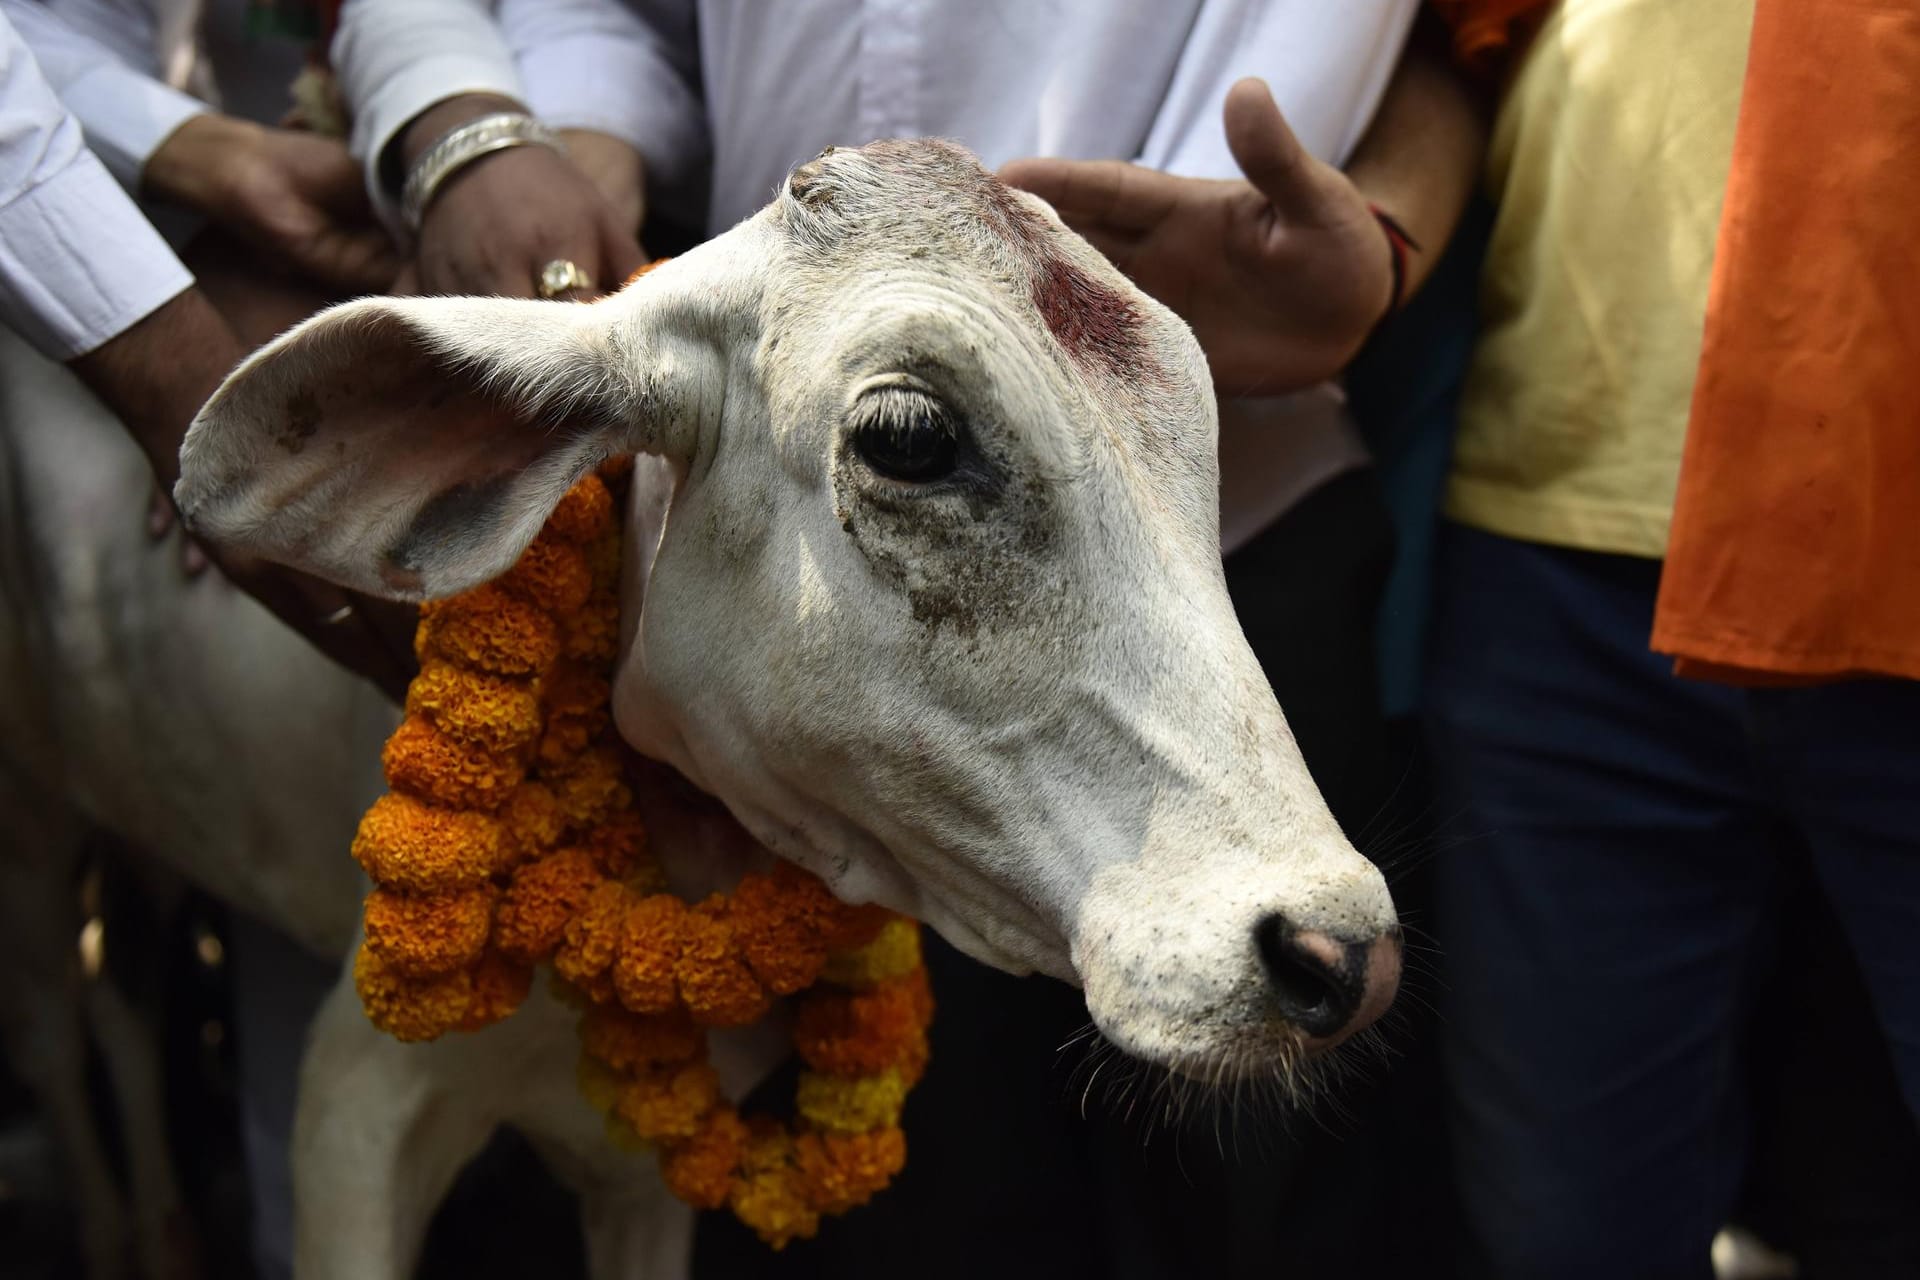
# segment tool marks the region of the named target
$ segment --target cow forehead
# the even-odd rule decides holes
[[[776,208],[776,223],[802,252],[878,267],[899,259],[929,260],[957,271],[972,270],[1009,286],[1016,300],[1029,306],[1064,354],[1084,374],[1099,380],[1151,385],[1167,381],[1154,331],[1162,320],[1147,313],[1142,295],[1046,213],[1039,201],[1010,189],[961,146],[934,139],[877,142],[854,150],[831,149],[794,170]]]

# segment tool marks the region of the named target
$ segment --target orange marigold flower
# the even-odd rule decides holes
[[[583,548],[596,589],[611,589],[617,592],[624,551],[622,540],[617,531],[587,544]]]
[[[523,1003],[531,987],[532,967],[490,951],[469,972],[472,979],[472,995],[466,1015],[457,1028],[463,1031],[477,1031],[505,1019]]]
[[[428,896],[407,895],[377,886],[364,902],[365,943],[393,972],[411,978],[433,977],[470,966],[483,951],[491,925],[495,892],[489,884]]]
[[[565,614],[583,605],[593,588],[590,565],[581,548],[549,531],[544,531],[525,550],[513,568],[497,580],[502,587],[524,598],[550,614]]]
[[[643,862],[649,846],[646,827],[638,814],[630,808],[615,811],[583,838],[582,844],[592,850],[599,865],[611,877],[635,877],[632,886],[645,892],[657,892],[664,881],[657,867]]]
[[[617,951],[623,923],[633,894],[622,883],[609,880],[595,886],[582,909],[566,924],[563,940],[553,957],[553,968],[563,979],[589,990],[606,974]]]
[[[755,1128],[729,1201],[736,1216],[776,1252],[793,1238],[810,1238],[818,1230],[818,1214],[812,1207],[804,1177],[793,1164],[793,1147],[789,1136],[775,1129]]]
[[[837,952],[863,947],[874,940],[895,914],[876,904],[842,905],[841,910],[826,940],[830,951]]]
[[[557,657],[560,646],[559,628],[551,615],[491,582],[457,596],[423,605],[415,648],[423,663],[436,657],[464,667],[506,676],[534,676],[546,670]]]
[[[828,958],[821,975],[825,981],[852,988],[867,988],[887,980],[901,977],[921,967],[920,933],[917,923],[905,917],[893,916],[874,938],[863,946],[836,952]]]
[[[579,661],[603,663],[610,661],[616,656],[619,636],[619,599],[617,591],[611,587],[596,587],[586,604],[565,619],[560,650],[568,657]]]
[[[504,831],[501,860],[495,870],[504,873],[525,861],[542,855],[557,845],[564,831],[565,821],[558,799],[550,788],[539,782],[523,781],[509,796],[498,812]]]
[[[352,856],[377,884],[403,892],[432,895],[468,888],[484,883],[499,860],[503,832],[499,823],[488,814],[435,807],[403,794],[389,793],[375,802],[362,819],[351,848]]]
[[[803,880],[751,873],[741,879],[729,899],[728,918],[741,953],[760,982],[776,995],[790,995],[812,984],[828,959],[824,934],[838,907],[815,878]]]
[[[905,1079],[898,1071],[886,1071],[876,1075],[851,1078],[831,1076],[803,1071],[796,1093],[796,1108],[801,1117],[817,1129],[842,1133],[855,1133],[897,1125],[907,1090]]]
[[[748,1143],[748,1128],[731,1108],[721,1107],[708,1113],[697,1132],[689,1139],[661,1150],[661,1172],[670,1191],[685,1203],[701,1209],[717,1209],[726,1204],[734,1183],[735,1172],[744,1158]]]
[[[793,1035],[794,1047],[809,1067],[826,1074],[849,1077],[875,1075],[891,1069],[915,1080],[926,1059],[925,1015],[931,1002],[923,969],[863,992],[814,991],[799,1005]]]
[[[623,781],[621,760],[616,748],[593,747],[569,762],[564,773],[549,771],[542,776],[554,790],[567,826],[577,833],[584,833],[602,821],[615,809],[626,807],[631,801],[631,793]]]
[[[533,963],[546,959],[562,941],[568,923],[586,904],[595,887],[604,880],[589,851],[568,846],[518,868],[501,900],[496,915],[494,943],[503,953],[522,962]]]
[[[404,1043],[432,1040],[461,1024],[468,1011],[473,992],[471,976],[464,970],[435,978],[421,979],[406,978],[393,970],[364,944],[356,953],[353,977],[367,1017],[376,1027]]]
[[[406,719],[387,741],[382,758],[387,779],[394,788],[452,808],[492,811],[500,806],[522,779],[524,767],[517,755],[501,754],[481,746],[465,744],[438,730],[428,720]]]
[[[615,529],[615,515],[611,492],[597,476],[589,475],[574,485],[547,519],[545,530],[556,537],[577,543],[585,543],[604,536]]]
[[[559,664],[542,686],[541,699],[546,715],[546,724],[537,748],[538,757],[547,767],[564,766],[569,759],[582,753],[606,730],[610,722],[610,684],[606,678],[576,661],[568,660]]]
[[[527,682],[460,668],[446,661],[428,661],[408,686],[406,702],[407,716],[426,720],[452,739],[500,753],[516,753],[537,738],[541,730],[540,701],[533,687]]]
[[[664,892],[631,903],[623,923],[619,950],[613,966],[613,986],[618,999],[626,1008],[637,1013],[656,1013],[675,1007],[678,993],[675,973],[682,946],[684,922],[689,912],[683,902]]]
[[[681,1000],[696,1022],[709,1026],[739,1026],[759,1018],[769,1006],[771,998],[734,946],[732,932],[726,917],[726,898],[716,894],[686,914],[681,927],[682,947],[675,968],[675,978]]]
[[[682,1011],[653,1015],[638,1015],[610,1006],[599,1006],[589,1010],[581,1019],[580,1032],[584,1052],[622,1076],[632,1076],[653,1068],[681,1064],[698,1059],[704,1051],[704,1035]]]
[[[905,1135],[898,1127],[890,1127],[859,1134],[803,1134],[794,1140],[794,1160],[805,1179],[813,1208],[824,1214],[839,1214],[867,1202],[874,1194],[883,1189],[904,1166],[906,1155]]]
[[[622,1089],[615,1103],[615,1113],[628,1122],[642,1139],[653,1142],[685,1140],[695,1134],[703,1117],[719,1103],[718,1076],[712,1067],[703,1061],[653,1069],[631,1079]]]

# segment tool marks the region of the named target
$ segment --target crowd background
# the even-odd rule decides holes
[[[185,418],[245,350],[326,301],[373,289],[590,297],[644,262],[732,224],[820,146],[898,134],[952,135],[1034,191],[1197,328],[1222,392],[1223,552],[1236,609],[1331,807],[1359,846],[1388,867],[1414,948],[1391,1064],[1319,1117],[1199,1116],[1167,1133],[1080,1103],[1081,1063],[1056,1051],[1085,1021],[1074,992],[990,973],[936,944],[935,1071],[911,1102],[911,1167],[881,1201],[775,1258],[725,1220],[704,1221],[696,1260],[705,1275],[1356,1275],[1705,1276],[1713,1232],[1739,1219],[1817,1276],[1920,1276],[1920,978],[1907,943],[1920,919],[1920,540],[1909,353],[1920,340],[1914,254],[1897,225],[1920,134],[1920,18],[1900,5],[1651,0],[1069,4],[982,15],[963,5],[353,0],[347,4],[4,0],[6,138],[46,119],[54,139],[0,189],[9,371],[57,360],[78,377],[44,413],[115,411],[167,485]],[[115,938],[105,964],[165,1028],[170,1124],[188,1195],[178,1254],[217,1276],[284,1273],[291,1207],[283,1165],[301,1028],[337,968],[242,914],[154,879],[137,852],[100,839],[86,861],[91,908]],[[463,1179],[428,1243],[422,1275],[580,1270],[570,1206],[523,1146],[504,1135]],[[324,650],[391,692],[407,678],[407,617],[186,543],[161,504],[140,513],[192,574],[204,555]],[[0,1208],[21,1267],[69,1275],[79,1254],[28,1080],[10,1089]],[[411,212],[401,188],[433,145],[473,119],[525,111],[561,133],[466,164]]]

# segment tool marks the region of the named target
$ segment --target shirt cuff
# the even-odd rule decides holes
[[[389,79],[363,103],[358,103],[350,147],[363,164],[367,189],[377,213],[393,233],[410,241],[412,233],[399,212],[399,192],[388,190],[382,180],[380,161],[385,151],[415,117],[438,102],[466,94],[489,94],[522,101],[521,85],[511,71],[490,59],[450,55],[423,59],[409,66],[405,73]]]
[[[62,91],[63,102],[84,127],[88,145],[127,191],[138,195],[144,166],[160,145],[186,121],[209,110],[206,104],[121,64],[104,64],[72,81]]]
[[[83,152],[66,168],[0,207],[0,309],[6,321],[48,358],[64,362],[91,351],[121,333],[193,284],[193,277],[96,158]]]

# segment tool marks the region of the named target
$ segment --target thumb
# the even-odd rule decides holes
[[[1312,202],[1319,191],[1316,163],[1290,129],[1264,80],[1249,77],[1234,84],[1227,95],[1223,113],[1226,138],[1233,157],[1251,183],[1283,214]]]

